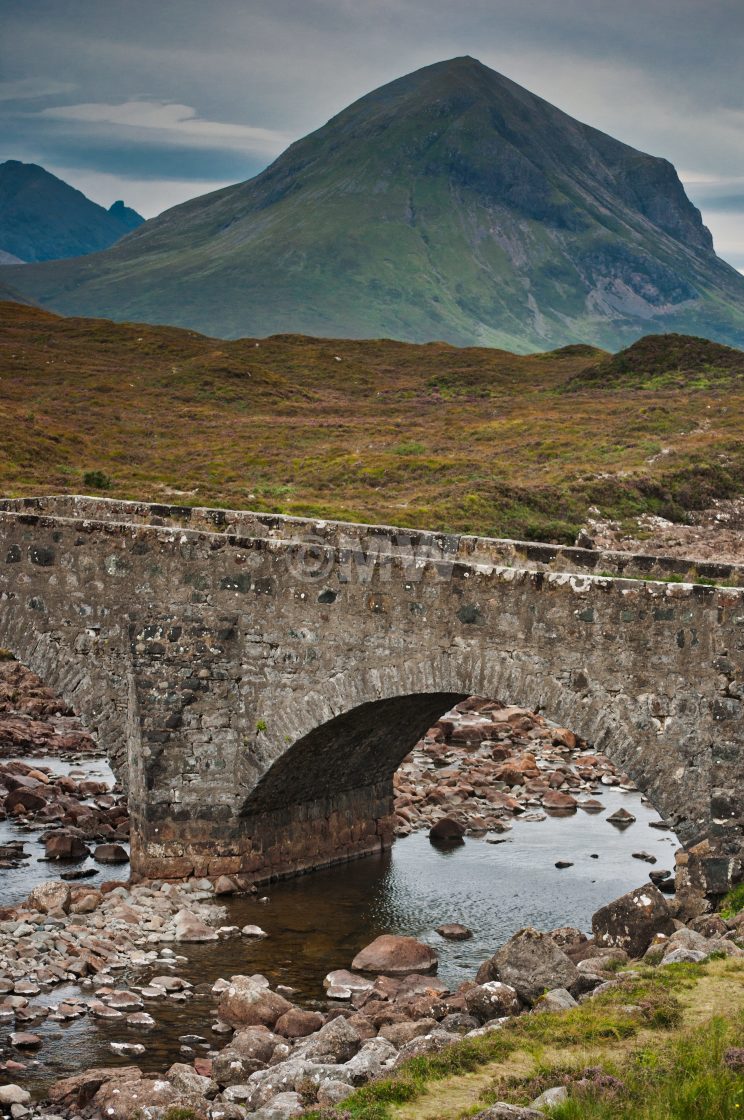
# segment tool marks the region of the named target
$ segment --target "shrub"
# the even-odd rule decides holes
[[[86,471],[83,475],[83,483],[85,487],[100,490],[110,490],[113,484],[111,477],[101,470]]]
[[[721,903],[720,911],[723,918],[728,920],[736,916],[744,907],[744,881],[730,890]]]

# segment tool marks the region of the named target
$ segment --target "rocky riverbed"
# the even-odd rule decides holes
[[[523,928],[485,960],[474,975],[453,989],[437,977],[438,953],[431,945],[410,937],[380,936],[325,978],[326,1000],[312,1008],[299,1005],[291,988],[271,984],[263,974],[232,974],[211,985],[213,1019],[208,1036],[187,1033],[193,984],[182,975],[190,944],[230,938],[261,938],[261,929],[224,926],[225,910],[209,881],[90,890],[57,880],[37,887],[26,903],[0,924],[0,1016],[12,1023],[1,1065],[8,1084],[0,1088],[0,1105],[17,1120],[32,1116],[98,1116],[127,1120],[139,1110],[154,1120],[175,1107],[217,1120],[254,1116],[266,1120],[299,1115],[308,1105],[336,1106],[356,1087],[391,1070],[410,1057],[439,1049],[460,1038],[500,1028],[511,1016],[542,1010],[560,1010],[623,982],[614,969],[639,957],[656,964],[703,960],[712,953],[743,957],[744,915],[728,922],[710,913],[684,923],[675,917],[678,908],[649,883],[601,908],[592,916],[592,936],[568,926],[545,932]],[[25,1085],[44,1040],[37,1029],[42,1020],[63,1026],[85,1017],[118,1025],[121,1041],[111,1043],[112,1065],[75,1072],[46,1088],[44,1100],[34,1103]],[[184,1008],[183,1058],[152,1077],[136,1065],[162,1007],[171,1003]],[[439,930],[441,939],[468,939],[468,928],[451,924]],[[121,972],[135,968],[139,979],[120,982]],[[68,990],[71,977],[80,985],[74,997]],[[55,998],[54,990],[63,984],[65,998]]]
[[[581,808],[588,812],[601,812],[604,807],[597,795],[604,789],[618,787],[629,792],[637,788],[626,775],[619,775],[606,757],[594,753],[569,729],[559,727],[534,712],[473,696],[440,719],[401,764],[394,778],[396,834],[400,836],[436,825],[444,816],[460,825],[463,834],[480,835],[490,832],[508,832],[514,819],[529,814],[531,820],[545,819],[545,812],[570,814]]]
[[[111,877],[126,872],[126,864],[106,865],[102,847],[120,847],[117,859],[126,858],[127,808],[109,782],[88,776],[101,752],[61,703],[17,662],[0,661],[0,778],[7,856],[0,881],[17,885],[24,868],[34,869],[36,882],[0,911],[0,1110],[18,1120],[36,1117],[163,1117],[181,1108],[198,1117],[282,1119],[313,1105],[333,1110],[356,1087],[391,1070],[413,1054],[429,1052],[465,1035],[499,1029],[505,1019],[541,1008],[566,1007],[618,981],[612,968],[632,957],[699,960],[712,951],[737,956],[744,926],[707,914],[701,900],[666,898],[650,882],[606,907],[595,906],[650,873],[669,888],[674,837],[627,780],[568,731],[524,710],[473,697],[437,722],[396,774],[395,809],[400,849],[418,855],[411,874],[423,881],[425,867],[446,886],[424,907],[404,879],[396,889],[388,856],[350,866],[358,894],[333,893],[341,868],[278,886],[266,896],[238,897],[235,881],[125,884]],[[360,903],[381,884],[418,913],[418,922],[404,917],[405,905],[360,914]],[[561,926],[547,933],[517,928],[517,913],[554,914]],[[464,873],[484,891],[475,906],[445,885]],[[8,843],[8,829],[33,847],[26,860]],[[359,939],[361,927],[380,934],[366,946]],[[527,838],[546,836],[542,851]]]

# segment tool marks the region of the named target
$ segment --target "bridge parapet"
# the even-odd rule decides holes
[[[227,537],[288,541],[324,548],[362,553],[373,560],[376,555],[466,564],[500,566],[523,570],[630,579],[744,587],[744,565],[541,543],[319,519],[305,519],[278,514],[156,503],[133,502],[89,496],[55,495],[0,500],[0,512],[34,514],[48,517],[127,525],[152,526],[218,534]]]

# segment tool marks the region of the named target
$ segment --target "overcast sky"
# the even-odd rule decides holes
[[[40,163],[106,206],[120,197],[148,217],[177,202],[257,173],[292,140],[310,131],[365,92],[411,70],[455,55],[470,54],[579,118],[636,147],[672,160],[713,232],[718,253],[744,270],[744,0],[267,0],[0,0],[0,157]]]

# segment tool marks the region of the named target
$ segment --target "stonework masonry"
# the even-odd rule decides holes
[[[236,873],[259,881],[378,851],[392,842],[392,774],[416,741],[449,706],[474,693],[535,709],[576,731],[631,775],[688,846],[705,841],[708,880],[719,890],[741,877],[744,818],[744,568],[686,561],[258,514],[63,496],[0,501],[0,645],[9,649],[69,702],[106,745],[115,771],[129,789],[133,873],[149,877]]]

